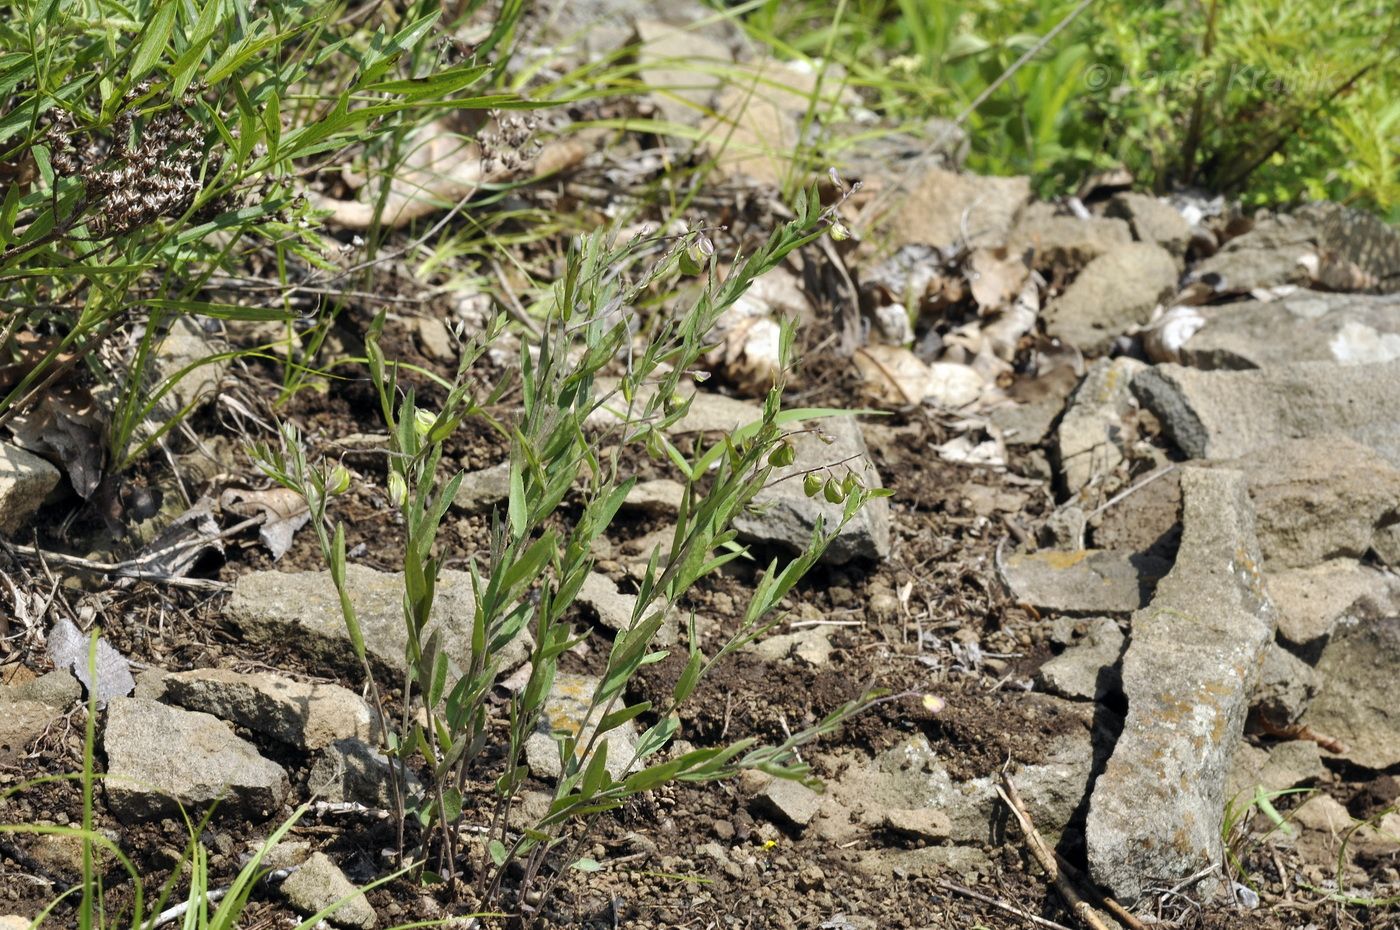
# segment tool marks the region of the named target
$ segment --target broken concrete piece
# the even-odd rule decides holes
[[[166,700],[192,710],[202,711],[291,745],[307,749],[321,749],[338,739],[355,738],[371,741],[377,737],[377,716],[360,696],[338,685],[327,683],[307,683],[268,673],[243,674],[225,669],[206,668],[167,675],[164,680]]]
[[[191,815],[218,801],[221,811],[260,820],[277,814],[290,786],[285,771],[259,754],[254,746],[236,735],[228,724],[208,714],[178,709],[143,698],[114,698],[109,704],[103,742],[109,768],[104,784],[110,809],[123,823],[178,816],[182,808]]]
[[[1400,361],[1342,366],[1331,363],[1305,363],[1242,371],[1201,371],[1173,364],[1155,365],[1133,378],[1132,389],[1144,406],[1156,415],[1175,444],[1192,459],[1238,459],[1277,444],[1281,440],[1343,435],[1374,450],[1393,465],[1400,468],[1400,406],[1393,402],[1400,393]]]
[[[1036,685],[1048,692],[1067,698],[1081,700],[1098,700],[1119,689],[1119,676],[1116,668],[1123,650],[1125,637],[1115,620],[1100,617],[1089,620],[1089,628],[1082,639],[1067,648],[1064,652],[1042,664],[1036,675]]]
[[[1263,653],[1273,635],[1274,615],[1263,588],[1253,514],[1242,473],[1189,467],[1182,471],[1184,533],[1172,572],[1160,582],[1149,606],[1133,615],[1132,637],[1122,662],[1122,687],[1129,706],[1124,728],[1091,797],[1086,830],[1089,863],[1094,880],[1125,902],[1137,901],[1156,880],[1177,883],[1222,859],[1221,829],[1229,764],[1241,736],[1249,699]],[[1209,896],[1218,891],[1208,882],[1197,889]]]
[[[1084,614],[1129,614],[1147,604],[1158,581],[1171,566],[1163,560],[1140,554],[1103,550],[1082,550],[1071,552],[1048,550],[1031,553],[1019,553],[1008,556],[1002,564],[1002,577],[1016,599],[1041,611]]]
[[[1057,460],[1066,492],[1071,498],[1093,483],[1100,483],[1124,461],[1128,439],[1124,418],[1136,405],[1130,388],[1133,377],[1148,366],[1134,359],[1121,357],[1116,359],[1100,359],[1093,364],[1070,397],[1056,433]]]

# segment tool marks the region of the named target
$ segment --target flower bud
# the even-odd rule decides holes
[[[401,473],[395,471],[390,473],[388,481],[388,494],[391,502],[397,507],[402,508],[406,502],[408,494],[408,489],[406,481]]]
[[[415,430],[420,438],[427,436],[435,423],[437,418],[435,414],[428,410],[419,408],[415,410],[415,420],[414,424]]]
[[[351,478],[349,471],[343,465],[336,465],[327,477],[324,489],[329,496],[336,496],[344,493],[349,489]]]

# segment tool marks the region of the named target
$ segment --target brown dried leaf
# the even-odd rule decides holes
[[[972,295],[983,315],[999,310],[1021,293],[1031,269],[1023,254],[1008,256],[1006,248],[978,248],[971,253],[964,272],[968,280]]]
[[[155,572],[183,578],[206,552],[223,553],[221,530],[212,513],[213,501],[205,496],[168,525],[131,561],[139,564],[143,571]]]
[[[90,498],[102,478],[105,444],[105,418],[90,392],[73,384],[61,382],[48,390],[30,409],[11,418],[9,426],[16,444],[32,452],[58,461],[63,466],[75,491],[85,499]]]
[[[223,493],[219,502],[224,509],[250,517],[264,514],[265,519],[259,531],[259,538],[269,551],[274,561],[278,561],[290,548],[295,532],[307,524],[311,517],[305,499],[295,491],[281,486],[261,491],[230,489]]]
[[[878,401],[901,406],[921,403],[926,395],[930,375],[929,368],[909,350],[901,347],[878,344],[871,344],[857,350],[854,356],[855,366],[863,378],[865,390]]]

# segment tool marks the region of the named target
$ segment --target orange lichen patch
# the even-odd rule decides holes
[[[1050,550],[1029,554],[1025,558],[1040,561],[1053,569],[1060,570],[1068,569],[1080,563],[1091,555],[1091,550],[1061,551]]]

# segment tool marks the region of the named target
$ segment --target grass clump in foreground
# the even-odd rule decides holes
[[[437,412],[418,407],[412,390],[402,391],[372,332],[367,342],[370,372],[391,438],[389,495],[404,517],[404,621],[408,636],[403,675],[404,713],[385,745],[399,766],[400,852],[429,858],[435,877],[459,888],[471,881],[480,907],[511,906],[528,913],[532,890],[547,895],[564,866],[593,869],[598,863],[576,855],[593,819],[637,795],[674,782],[707,782],[753,768],[794,780],[810,777],[796,751],[875,699],[871,693],[773,747],[746,738],[725,746],[667,753],[681,726],[677,711],[716,664],[769,629],[774,608],[819,558],[830,541],[869,499],[887,492],[863,487],[856,477],[808,481],[807,491],[843,505],[837,526],[817,525],[805,550],[785,563],[773,560],[758,582],[741,623],[713,655],[703,654],[692,617],[686,666],[665,706],[622,703],[629,682],[641,668],[667,657],[656,637],[693,584],[745,553],[735,542],[734,519],[765,485],[772,469],[792,463],[793,451],[782,424],[824,411],[781,411],[782,380],[769,390],[761,419],[708,446],[682,450],[666,434],[691,406],[679,389],[708,347],[704,339],[719,315],[790,252],[824,234],[831,217],[812,193],[799,197],[795,219],[721,277],[709,242],[696,232],[682,238],[635,283],[622,280],[634,243],[618,247],[598,233],[571,247],[538,343],[520,347],[519,413],[503,422],[485,412],[509,385],[475,397],[464,383],[468,370],[500,330],[499,320],[465,350],[457,385]],[[525,784],[524,745],[539,724],[562,654],[581,640],[564,619],[592,567],[591,545],[609,526],[636,479],[622,465],[628,447],[672,463],[685,478],[685,492],[668,552],[654,551],[644,573],[629,627],[616,636],[582,721],[555,732],[562,771],[546,815],[518,833],[509,827],[511,804]],[[509,505],[493,518],[490,551],[469,555],[476,601],[471,653],[453,684],[439,633],[426,634],[440,561],[433,549],[440,522],[462,478],[439,475],[443,443],[464,417],[484,417],[511,442]],[[348,484],[348,473],[309,464],[296,431],[288,426],[280,449],[260,446],[255,457],[269,476],[306,496],[341,602],[345,621],[373,692],[383,707],[344,580],[346,562],[344,525],[328,526],[329,502]],[[650,283],[698,271],[705,285],[689,310],[657,322],[644,347],[633,348],[625,311]],[[527,629],[533,639],[528,681],[510,701],[504,732],[494,727],[488,700],[504,647]],[[495,806],[486,833],[468,832],[480,818],[464,806],[467,781],[485,776],[494,783]],[[634,722],[650,721],[627,759],[611,759],[607,733]],[[423,796],[408,795],[403,771],[416,758],[428,772]],[[600,388],[599,375],[619,356],[628,361],[615,387]],[[783,327],[782,359],[789,360],[794,328]],[[560,504],[575,497],[577,517],[566,520]]]

